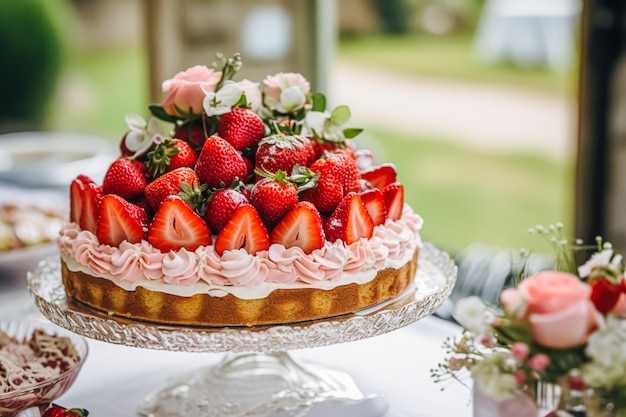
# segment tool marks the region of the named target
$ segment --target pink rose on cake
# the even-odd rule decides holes
[[[501,295],[501,301],[507,316],[528,322],[535,342],[549,348],[561,349],[578,346],[585,344],[589,335],[598,325],[598,313],[590,299],[591,287],[574,274],[552,271],[543,271],[533,276],[525,279],[515,288],[509,288],[504,290]]]
[[[184,71],[177,73],[174,77],[163,82],[162,87],[163,91],[168,93],[168,96],[162,104],[163,108],[168,115],[176,117],[181,117],[185,118],[191,115],[201,115],[203,110],[203,101],[207,92],[214,91],[222,76],[222,73],[209,68],[203,65],[197,65],[191,67]]]
[[[310,84],[300,73],[279,73],[278,74],[267,76],[263,81],[261,88],[263,95],[264,103],[270,110],[274,110],[284,114],[295,112],[303,108],[306,103],[306,97],[310,90]]]

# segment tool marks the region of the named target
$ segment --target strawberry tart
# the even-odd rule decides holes
[[[283,73],[267,76],[261,83],[233,79],[242,62],[238,54],[228,58],[219,55],[215,67],[193,66],[162,83],[166,97],[161,104],[149,106],[150,121],[136,115],[127,116],[128,129],[120,142],[120,156],[109,166],[101,185],[81,174],[70,184],[70,221],[63,226],[58,241],[61,255],[63,284],[68,298],[103,313],[135,320],[178,325],[223,326],[251,326],[320,319],[353,312],[397,296],[412,284],[417,268],[422,220],[404,201],[404,188],[392,163],[377,164],[371,152],[354,145],[360,129],[344,127],[351,115],[348,107],[343,105],[327,110],[325,95],[311,91],[309,82],[299,73]]]

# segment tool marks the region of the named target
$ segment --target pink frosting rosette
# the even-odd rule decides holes
[[[533,337],[536,343],[549,348],[562,349],[580,346],[586,343],[589,335],[598,325],[600,319],[599,315],[590,299],[591,288],[574,274],[552,271],[543,271],[533,276],[525,279],[515,288],[509,288],[504,290],[501,295],[501,302],[508,316],[527,321],[530,326]]]
[[[216,71],[202,65],[197,65],[191,67],[184,71],[177,73],[174,77],[163,82],[162,87],[163,91],[168,93],[168,96],[162,104],[163,108],[167,114],[173,116],[186,117],[190,114],[197,115],[201,115],[203,110],[203,101],[205,96],[205,92],[213,92],[222,75],[220,71]]]

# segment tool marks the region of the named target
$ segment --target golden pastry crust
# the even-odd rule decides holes
[[[137,287],[135,291],[127,291],[109,280],[70,270],[62,260],[62,278],[66,293],[71,298],[89,307],[105,313],[136,320],[176,325],[225,326],[243,326],[262,325],[320,319],[349,313],[384,301],[401,293],[413,282],[417,270],[419,249],[416,249],[413,258],[399,269],[387,268],[379,271],[373,280],[364,284],[353,283],[336,287],[330,290],[311,288],[279,289],[272,292],[264,299],[240,299],[231,294],[221,297],[217,297],[206,294],[197,294],[190,297],[183,297]]]

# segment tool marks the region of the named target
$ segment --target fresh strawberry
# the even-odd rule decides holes
[[[324,238],[323,221],[318,211],[312,203],[304,201],[298,203],[295,207],[291,209],[281,221],[272,231],[270,235],[270,242],[282,244],[287,248],[295,246],[299,247],[307,254],[324,246]]]
[[[287,173],[291,173],[295,165],[306,166],[310,156],[309,139],[301,136],[290,136],[282,134],[275,134],[264,138],[259,143],[255,158],[255,170],[272,173],[282,170]],[[257,181],[261,178],[257,176]]]
[[[375,226],[379,225],[384,223],[388,216],[386,204],[384,196],[382,192],[378,189],[371,189],[363,191],[360,195],[363,202]]]
[[[217,129],[217,134],[231,144],[236,150],[240,151],[246,148],[256,146],[263,137],[265,131],[265,127],[261,118],[255,113],[247,108],[237,107],[220,117]]]
[[[609,312],[616,304],[622,292],[622,288],[619,283],[615,283],[604,277],[594,277],[590,283],[592,290],[590,298],[596,308],[600,313],[605,314]]]
[[[196,163],[195,170],[202,183],[206,183],[210,188],[219,188],[231,183],[236,179],[243,181],[246,179],[247,171],[246,165],[241,155],[226,141],[218,136],[214,135],[206,140]]]
[[[121,158],[113,162],[108,169],[103,180],[103,190],[105,194],[115,194],[125,199],[131,199],[141,194],[148,183],[146,176],[147,172],[145,164],[136,160]]]
[[[251,204],[247,204],[241,206],[235,210],[232,217],[226,225],[218,235],[215,241],[215,252],[221,256],[226,250],[232,250],[245,249],[249,254],[254,255],[260,251],[269,249],[270,243],[268,232],[263,223],[256,209]]]
[[[319,175],[318,179],[313,179],[316,183],[315,187],[310,189],[305,190],[300,193],[300,200],[312,202],[321,213],[330,213],[335,209],[344,197],[342,182],[343,174],[341,170],[341,165],[338,158],[328,158],[326,159],[317,159],[310,167],[310,171]]]
[[[397,171],[395,165],[390,163],[386,163],[374,167],[365,171],[361,172],[361,177],[370,183],[372,188],[378,188],[382,190],[385,186],[392,183],[396,181],[397,175]]]
[[[175,138],[181,139],[188,143],[195,149],[201,149],[203,144],[207,137],[207,129],[203,124],[202,118],[179,126],[175,130],[173,136]],[[210,124],[210,119],[204,118],[204,124],[209,127]]]
[[[143,209],[147,214],[149,219],[150,219],[154,216],[155,210],[150,204],[145,195],[141,195],[129,201],[133,204]]]
[[[217,234],[221,231],[228,222],[237,208],[245,204],[249,204],[249,200],[242,192],[237,189],[229,188],[224,188],[214,193],[207,201],[205,215],[205,220],[212,233]]]
[[[335,150],[331,155],[331,157],[338,157],[341,163],[342,179],[342,183],[344,195],[350,192],[359,192],[361,189],[361,176],[355,161],[353,152],[346,149]]]
[[[192,188],[197,187],[199,183],[199,179],[194,169],[182,167],[162,175],[151,182],[145,187],[144,193],[148,201],[154,210],[158,210],[163,200],[170,195],[178,195],[185,191],[182,184],[187,184]]]
[[[278,169],[277,172],[256,182],[250,192],[250,202],[257,210],[266,227],[270,230],[298,203],[298,190],[296,185],[288,181],[286,173]]]
[[[196,213],[193,209],[178,196],[168,196],[162,203],[155,216],[148,232],[148,242],[162,252],[176,251],[182,248],[192,252],[201,246],[209,246],[212,242],[210,231],[201,216]]]
[[[116,194],[108,194],[103,197],[100,207],[99,221],[97,226],[96,235],[100,243],[116,247],[125,240],[131,243],[137,243],[146,238],[146,232],[148,224],[148,217],[145,211],[141,208],[132,204]]]
[[[166,172],[172,171],[178,168],[185,167],[194,168],[197,158],[195,150],[186,142],[181,139],[166,139],[155,147],[155,149],[147,154],[147,160],[146,164],[148,171],[151,176],[156,177]]]
[[[332,242],[340,240],[348,244],[350,244],[362,238],[370,238],[373,233],[374,225],[360,196],[353,192],[347,194],[331,215],[327,220],[325,226],[326,239]]]
[[[404,189],[403,185],[399,182],[394,182],[382,188],[382,192],[384,196],[387,209],[387,216],[389,219],[396,220],[400,219],[403,210],[404,202]]]
[[[70,200],[70,209],[69,220],[77,224],[79,223],[80,218],[83,206],[83,196],[86,184],[95,182],[85,175],[81,174],[72,181],[70,185],[70,192],[69,196]]]
[[[42,417],[87,417],[89,414],[88,410],[84,409],[76,408],[67,409],[63,407],[53,403],[43,412]]]

